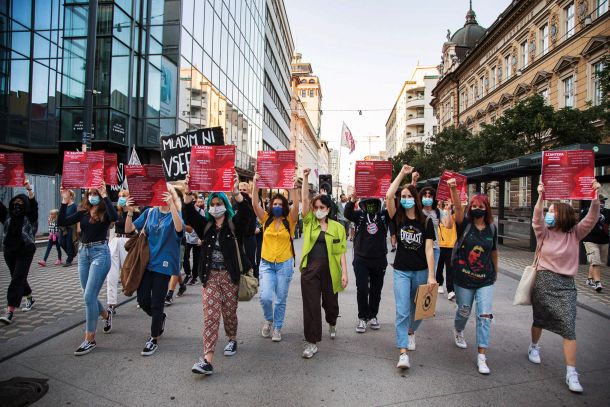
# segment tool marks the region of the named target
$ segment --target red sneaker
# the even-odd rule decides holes
[[[42,267],[46,267],[46,262],[43,260],[39,261],[38,260],[38,264]]]

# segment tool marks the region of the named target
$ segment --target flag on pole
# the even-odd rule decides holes
[[[350,155],[355,149],[355,141],[353,137],[351,132],[345,123],[343,123],[341,139],[341,147],[347,147],[350,151]]]
[[[314,173],[317,178],[319,176],[319,172],[317,168],[315,170],[314,168]]]

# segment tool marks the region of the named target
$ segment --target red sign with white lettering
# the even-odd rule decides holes
[[[162,165],[124,165],[125,175],[128,181],[130,197],[133,198],[137,206],[164,206],[163,194],[167,191],[167,186]]]
[[[544,199],[551,200],[569,199],[570,200],[591,200],[596,196],[592,186],[595,176],[595,161],[594,152],[590,150],[570,150],[568,151],[544,151],[542,165],[542,181],[544,185]]]
[[[23,187],[25,180],[23,153],[0,153],[0,186],[17,187]]]
[[[384,198],[391,183],[392,175],[392,165],[390,161],[368,161],[356,161],[355,172],[355,191],[357,196],[361,198]]]
[[[97,188],[103,182],[104,176],[104,165],[105,151],[99,151],[77,152],[69,151],[64,151],[64,158],[61,185],[62,189],[81,188]]]
[[[235,164],[236,150],[235,145],[211,146],[194,145],[191,149],[190,159],[189,182],[189,189],[193,191],[220,192],[232,192],[235,174]]]

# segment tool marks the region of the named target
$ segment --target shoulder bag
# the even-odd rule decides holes
[[[150,256],[149,251],[149,246],[147,236],[145,231],[150,213],[153,209],[149,209],[147,216],[143,226],[139,233],[129,239],[125,244],[125,248],[127,255],[122,266],[120,275],[123,293],[127,296],[132,296],[139,286],[143,275],[148,264]]]
[[[524,270],[515,293],[513,305],[531,305],[531,299],[536,277],[536,271],[543,242],[541,241],[537,248],[534,259],[533,264],[526,266]]]

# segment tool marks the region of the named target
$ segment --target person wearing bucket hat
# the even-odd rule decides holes
[[[346,205],[344,214],[347,219],[355,224],[354,253],[353,266],[356,277],[358,312],[358,323],[355,332],[364,333],[369,325],[372,330],[381,329],[377,317],[387,262],[387,247],[386,238],[388,230],[389,218],[387,210],[383,209],[379,198],[361,198],[359,205],[360,209],[355,209],[357,197],[353,194]]]
[[[237,343],[236,339],[238,322],[237,318],[238,292],[241,273],[251,268],[250,261],[243,251],[242,246],[235,243],[238,235],[245,231],[255,215],[252,207],[245,198],[245,194],[239,191],[237,182],[237,173],[233,196],[236,203],[235,210],[226,194],[221,192],[213,192],[208,195],[205,216],[201,217],[193,205],[191,195],[186,194],[183,215],[186,223],[191,225],[202,241],[199,269],[199,277],[203,286],[202,295],[204,321],[203,326],[203,355],[191,370],[194,374],[213,375],[213,358],[219,335],[220,320],[222,315],[225,331],[228,341],[224,349],[224,356],[234,356],[237,351]],[[243,263],[243,270],[240,266],[239,257]]]

